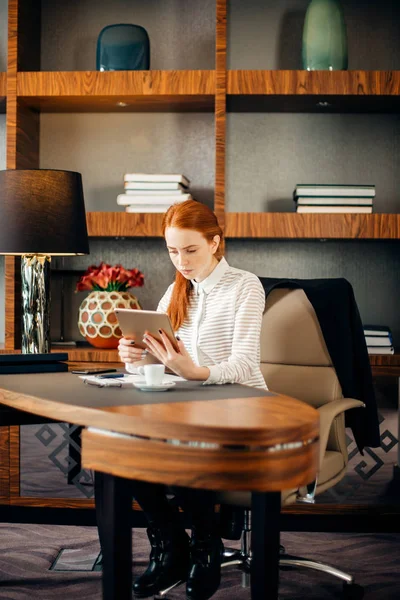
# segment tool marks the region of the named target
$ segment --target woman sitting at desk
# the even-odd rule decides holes
[[[222,254],[221,244],[223,235],[215,214],[205,205],[192,200],[170,206],[163,219],[163,232],[170,257],[176,269],[175,282],[167,289],[156,310],[168,313],[179,344],[179,352],[175,351],[165,334],[162,344],[149,335],[143,337],[147,350],[176,374],[188,380],[202,381],[206,384],[240,383],[267,390],[260,368],[260,334],[262,317],[265,305],[265,294],[259,279],[252,273],[229,266]],[[148,568],[134,583],[134,594],[140,597],[152,596],[180,579],[185,580],[187,598],[191,600],[208,600],[219,587],[222,544],[215,523],[215,493],[208,490],[176,489],[176,498],[179,505],[192,515],[192,536],[190,540],[179,522],[177,513],[167,500],[165,486],[135,481],[133,495],[143,510],[149,522],[148,534],[152,548]],[[128,371],[135,372],[135,363],[141,362],[143,350],[135,347],[134,341],[122,338],[119,344],[119,354]]]

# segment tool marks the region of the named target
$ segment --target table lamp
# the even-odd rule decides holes
[[[49,353],[51,349],[50,328],[50,272],[51,256],[61,256],[89,254],[88,240],[81,173],[69,171],[43,169],[21,170],[0,170],[0,254],[7,255],[21,256],[21,285],[22,307],[21,315],[22,335],[22,353]]]

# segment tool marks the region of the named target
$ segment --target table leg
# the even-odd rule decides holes
[[[270,492],[268,493],[252,493],[252,507],[251,512],[252,534],[251,595],[252,600],[278,600],[279,574],[280,517],[281,501],[281,492]]]
[[[131,528],[132,506],[131,481],[125,479],[95,471],[95,490],[96,512],[102,556],[103,574],[102,578],[103,592],[103,600],[131,600],[132,596],[132,533]]]
[[[74,479],[78,476],[82,469],[81,462],[81,437],[82,427],[70,424],[68,425],[69,439],[69,458],[72,464],[72,465],[69,469],[67,476],[67,484],[74,484]]]

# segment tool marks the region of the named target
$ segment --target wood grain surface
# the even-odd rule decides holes
[[[298,239],[400,239],[400,214],[319,214],[275,213],[244,213],[227,213],[225,217],[225,238],[265,238]]]
[[[7,84],[7,73],[3,72],[0,72],[0,114],[5,113],[6,107]]]
[[[400,92],[400,71],[317,71],[295,70],[230,70],[227,75],[227,94],[243,94],[250,95],[254,94],[275,95],[347,95],[370,96],[398,96]]]
[[[162,231],[161,229],[163,214],[154,213],[128,213],[122,212],[87,212],[87,219],[88,235],[91,237],[162,237]]]
[[[227,36],[227,4],[226,0],[217,0],[216,5],[216,74],[215,119],[215,179],[214,210],[217,216],[220,226],[224,229],[225,212],[225,164],[226,158],[225,154],[226,142],[226,89],[227,85],[226,66]]]
[[[127,437],[108,436],[92,430],[84,430],[82,434],[82,466],[122,477],[136,479],[169,485],[179,485],[206,489],[256,491],[279,491],[303,485],[314,479],[318,468],[318,442],[295,449],[275,452],[264,452],[257,450],[243,450],[229,451],[225,449],[202,449],[186,446],[177,447],[173,445],[159,442],[131,439]]]
[[[59,374],[48,377],[44,382],[36,381],[35,394],[25,391],[24,382],[17,376],[9,378],[9,389],[5,378],[0,389],[0,403],[33,414],[64,422],[139,436],[145,436],[157,439],[176,439],[185,442],[204,442],[230,445],[243,444],[270,446],[280,443],[289,443],[312,439],[318,436],[319,419],[317,411],[303,402],[281,395],[261,393],[252,397],[244,387],[242,393],[239,386],[225,397],[225,388],[218,399],[219,390],[204,390],[202,386],[191,386],[169,391],[167,396],[150,395],[133,390],[125,390],[118,396],[118,390],[96,388],[90,385],[86,391],[83,383],[69,374]]]
[[[382,213],[366,214],[319,214],[275,213],[239,212],[241,213],[225,213],[225,238],[269,238],[292,239],[319,239],[323,238],[340,239],[400,239],[400,214],[386,214]],[[162,215],[157,214],[114,212],[88,212],[87,217],[88,232],[91,237],[162,237],[161,230]]]
[[[270,71],[256,70],[239,70],[237,71],[228,71],[227,96],[228,110],[234,112],[314,112],[318,113],[331,112],[369,112],[398,112],[400,108],[400,71],[318,71],[274,70]]]
[[[122,111],[128,112],[137,111],[157,111],[173,110],[181,112],[188,111],[214,111],[215,72],[203,70],[181,71],[155,71],[131,71],[109,72],[87,71],[61,72],[26,72],[18,73],[17,84],[17,94],[29,106],[44,112],[73,112]],[[128,106],[120,106],[121,101]]]

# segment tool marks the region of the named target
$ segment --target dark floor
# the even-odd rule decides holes
[[[96,528],[36,525],[0,524],[0,599],[5,600],[37,600],[70,599],[101,600],[101,572],[72,571],[68,572],[48,571],[54,561],[62,548],[76,548],[82,556],[95,557],[99,550]],[[400,534],[360,534],[282,533],[282,541],[291,553],[305,555],[320,560],[329,560],[332,564],[353,574],[365,590],[365,600],[398,600],[400,596]],[[341,598],[341,584],[327,575],[314,572],[291,571],[281,572],[280,600],[330,600]],[[218,600],[250,600],[250,591],[241,587],[241,577],[238,572],[226,570],[223,574],[223,583],[214,598]],[[148,543],[144,530],[133,530],[133,574],[139,574],[148,555]],[[172,600],[184,600],[184,587],[167,596]]]

